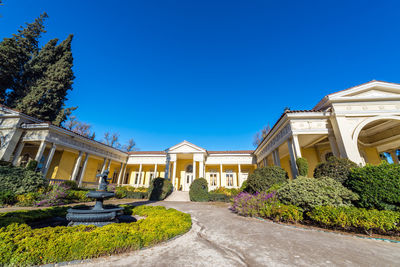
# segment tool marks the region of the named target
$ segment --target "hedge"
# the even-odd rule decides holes
[[[198,178],[193,181],[190,186],[189,195],[191,201],[200,202],[205,202],[209,201],[208,187],[208,183],[206,179],[202,178]]]
[[[400,232],[400,212],[388,211],[379,211],[375,209],[367,210],[363,208],[349,207],[342,207],[320,206],[322,207],[317,207],[307,214],[313,221],[324,227],[333,228],[337,228],[347,230],[353,230],[366,232],[367,234],[376,233],[380,234],[381,233],[387,234],[389,232]]]
[[[307,176],[308,174],[309,165],[307,159],[305,158],[298,158],[296,159],[296,163],[298,170],[299,176]]]
[[[329,177],[343,184],[347,180],[351,170],[359,167],[358,166],[357,164],[349,160],[350,159],[342,158],[330,157],[327,161],[322,163],[318,164],[314,170],[314,178]]]
[[[221,193],[219,193],[209,192],[208,197],[209,195],[209,201],[216,202],[230,202],[231,198],[225,194]]]
[[[400,210],[400,165],[396,164],[390,164],[384,161],[379,166],[374,166],[367,164],[365,167],[353,169],[346,184],[348,188],[357,193],[360,197],[358,201],[354,203],[360,207],[369,209],[373,208],[381,210],[383,209],[390,210]]]
[[[46,187],[48,184],[47,180],[43,178],[42,174],[37,172],[31,171],[20,167],[8,166],[0,166],[0,191],[12,191],[15,195],[21,194],[38,191],[37,190],[42,187]]]
[[[172,193],[173,189],[173,186],[170,180],[162,178],[157,178],[153,179],[148,190],[148,199],[154,201],[158,201],[163,200]]]
[[[285,183],[288,179],[288,175],[286,171],[282,168],[278,166],[268,166],[266,167],[258,168],[251,174],[249,176],[247,180],[247,190],[251,193],[262,192],[267,190],[271,185],[278,183]]]
[[[85,259],[140,249],[144,247],[150,246],[187,232],[191,227],[191,215],[163,207],[138,206],[140,207],[126,207],[125,212],[146,217],[145,219],[130,223],[111,224],[101,227],[83,225],[71,227],[62,226],[33,229],[26,224],[26,222],[52,216],[56,213],[65,213],[65,208],[55,208],[44,210],[39,210],[5,213],[0,215],[0,224],[8,225],[0,228],[0,265],[37,265]]]

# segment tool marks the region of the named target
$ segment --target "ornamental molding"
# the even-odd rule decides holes
[[[292,134],[291,127],[290,123],[289,123],[285,126],[270,139],[262,149],[257,156],[257,161],[259,162],[260,161],[268,155],[274,150],[278,147]]]

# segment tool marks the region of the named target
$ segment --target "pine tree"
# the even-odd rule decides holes
[[[73,59],[71,49],[71,44],[73,35],[69,35],[64,41],[57,45],[58,39],[50,40],[26,66],[26,85],[29,90],[25,97],[19,100],[16,105],[16,108],[29,115],[40,118],[47,121],[54,122],[59,125],[66,117],[66,111],[64,108],[64,103],[67,99],[67,92],[72,89],[72,85],[74,77],[72,69],[73,63]]]

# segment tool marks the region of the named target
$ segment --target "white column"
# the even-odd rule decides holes
[[[120,171],[119,172],[117,184],[120,185],[121,184],[121,180],[123,171],[124,164],[122,162],[120,166]]]
[[[15,153],[14,156],[12,163],[15,167],[18,164],[19,158],[21,154],[24,147],[24,142],[20,141],[20,143],[19,143]]]
[[[331,133],[329,133],[328,137],[330,144],[331,149],[333,154],[335,157],[339,157],[340,156],[339,153],[336,142],[334,135]]]
[[[296,156],[293,148],[293,144],[291,139],[289,138],[287,141],[290,158],[291,168],[292,173],[292,177],[293,179],[297,177],[298,173],[296,161]]]
[[[204,173],[204,163],[203,161],[199,161],[199,178],[205,178]]]
[[[242,182],[241,175],[241,164],[238,164],[238,187],[240,187]]]
[[[43,175],[45,178],[48,171],[49,167],[50,169],[51,162],[53,158],[54,154],[56,150],[56,146],[53,142],[53,144],[51,148],[48,156],[43,169],[42,170]]]
[[[126,175],[127,164],[125,163],[123,170],[122,179],[123,181],[120,182],[122,183],[125,179]],[[125,182],[129,183],[129,178],[128,181]]]
[[[220,164],[220,176],[218,182],[218,187],[221,187],[222,186],[222,182],[223,168],[222,164]]]
[[[101,173],[103,173],[105,171],[107,159],[105,158],[104,157],[103,163],[101,169]]]
[[[76,181],[77,176],[79,169],[83,154],[83,152],[81,151],[79,151],[79,154],[77,159],[72,173],[71,180]]]
[[[84,154],[86,155],[85,158],[84,162],[83,164],[81,173],[79,179],[79,187],[81,187],[83,181],[86,168],[89,157],[89,154],[87,153]]]
[[[176,165],[177,161],[173,161],[173,176],[172,178],[173,188],[177,188],[176,189],[180,186],[175,185],[176,181],[175,182],[176,178]]]
[[[275,165],[280,167],[281,165],[280,161],[279,148],[277,148],[277,149],[273,151],[274,166]]]
[[[35,159],[39,164],[43,154],[46,147],[46,144],[44,140],[43,140],[40,145],[36,155],[35,158]]]
[[[136,185],[138,188],[141,183],[142,171],[142,165],[141,163],[139,167],[139,171],[138,180]]]
[[[157,169],[158,165],[156,162],[154,169],[154,171],[153,178],[157,178]]]
[[[390,154],[392,159],[395,164],[399,164],[399,160],[397,154],[396,155],[396,150],[392,150],[391,152],[390,150]]]
[[[111,161],[111,159],[108,160],[107,170],[110,171]]]
[[[300,145],[299,144],[298,135],[294,135],[292,136],[293,146],[294,152],[296,159],[302,157]]]
[[[197,161],[193,160],[193,179],[196,179],[196,162]]]

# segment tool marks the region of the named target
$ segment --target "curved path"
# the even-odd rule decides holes
[[[296,228],[250,218],[241,217],[229,212],[227,204],[179,202],[159,202],[151,205],[161,205],[174,208],[192,214],[193,226],[188,233],[171,241],[148,249],[108,257],[98,258],[82,264],[86,266],[222,266],[344,266],[397,266],[400,262],[400,244],[359,238],[351,236],[335,234]]]

